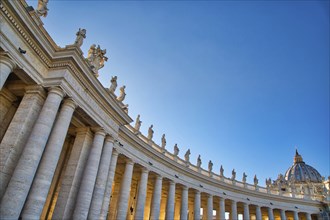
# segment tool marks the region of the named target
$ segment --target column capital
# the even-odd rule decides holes
[[[156,174],[155,177],[155,179],[160,180],[164,179],[163,178],[160,174]]]
[[[182,190],[188,190],[188,187],[185,185],[183,185],[181,186]]]
[[[169,179],[169,185],[175,185],[176,184],[173,180]]]
[[[208,199],[209,198],[212,197],[213,199],[213,195],[209,194],[207,194]]]
[[[0,64],[3,65],[7,65],[11,70],[12,72],[17,66],[17,65],[14,60],[13,60],[9,57],[1,53],[0,56]]]
[[[195,189],[195,194],[201,194],[201,192],[199,190]]]
[[[73,109],[74,109],[78,106],[77,105],[73,99],[72,98],[69,98],[65,99],[63,104],[72,108]]]
[[[132,159],[128,158],[126,158],[125,161],[127,165],[134,165],[134,161]]]
[[[105,140],[107,142],[115,143],[114,142],[115,139],[112,137],[114,136],[112,136],[108,134],[107,133]]]
[[[65,93],[62,88],[61,88],[57,86],[53,87],[51,87],[47,90],[50,92],[48,92],[49,94],[53,93],[58,95],[63,98],[65,95]]]
[[[102,127],[93,127],[92,130],[95,134],[95,135],[99,135],[104,136],[106,135],[106,133]]]
[[[115,147],[114,146],[112,153],[114,156],[118,156],[119,154],[119,153]]]
[[[149,170],[145,167],[141,167],[141,173],[149,173]]]

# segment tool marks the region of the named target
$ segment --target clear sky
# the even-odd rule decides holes
[[[237,172],[237,179],[241,180],[243,171],[248,175],[248,182],[253,183],[253,176],[257,174],[260,185],[265,185],[265,178],[271,177],[274,181],[279,173],[284,173],[292,164],[296,147],[303,157],[304,161],[318,170],[322,176],[330,176],[329,124],[329,1],[60,1],[50,0],[48,4],[49,12],[47,18],[42,18],[44,26],[57,44],[62,47],[73,43],[78,28],[86,28],[87,36],[82,47],[85,57],[91,44],[99,44],[102,49],[107,49],[108,61],[100,72],[99,79],[105,87],[109,87],[111,76],[118,76],[118,88],[125,84],[127,96],[123,103],[129,104],[129,114],[134,121],[138,113],[141,115],[142,124],[141,131],[146,135],[149,125],[154,124],[154,141],[159,144],[163,132],[167,138],[167,149],[172,152],[174,144],[178,144],[182,158],[187,149],[191,149],[191,162],[196,163],[197,156],[201,153],[202,165],[206,170],[208,161],[212,159],[214,172],[219,173],[220,164],[225,168],[225,176],[231,176],[231,171],[234,167]],[[35,9],[38,1],[28,1]]]

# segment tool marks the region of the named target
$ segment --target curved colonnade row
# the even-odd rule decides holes
[[[307,197],[299,198],[270,192],[259,187],[239,183],[206,171],[197,169],[194,165],[187,165],[184,161],[168,152],[162,153],[159,147],[140,134],[137,135],[129,124],[133,121],[122,108],[123,104],[106,91],[93,74],[84,60],[80,48],[59,48],[42,27],[38,26],[39,18],[26,11],[27,5],[22,1],[1,2],[1,20],[5,21],[2,27],[1,38],[1,78],[0,91],[1,103],[0,107],[1,115],[1,195],[0,214],[2,219],[35,219],[39,218],[70,219],[211,219],[238,219],[239,214],[245,219],[323,219],[319,214],[322,208],[318,198]],[[16,49],[18,45],[26,50],[26,54]]]

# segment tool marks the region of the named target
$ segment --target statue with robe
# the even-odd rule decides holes
[[[190,159],[190,153],[191,155],[190,150],[191,149],[188,149],[185,154],[185,162],[188,163],[189,163]]]
[[[154,132],[153,129],[153,125],[151,125],[148,130],[148,139],[151,140],[152,140]]]
[[[176,143],[174,146],[174,156],[178,156],[179,152],[179,149]]]
[[[120,93],[117,99],[117,100],[121,102],[124,101],[126,95],[125,90],[126,86],[125,85],[123,86],[119,89],[120,91]]]
[[[201,159],[201,155],[199,155],[197,159],[197,167],[200,168],[202,163]]]
[[[47,5],[49,0],[38,0],[38,5],[36,11],[37,15],[41,17],[41,16],[46,17],[48,13],[49,8],[48,10]]]
[[[161,140],[161,148],[164,149],[165,149],[166,143],[165,133],[164,135],[163,133]]]
[[[81,47],[83,43],[83,39],[86,38],[86,29],[83,29],[79,28],[78,32],[76,34],[76,39],[74,45],[78,47]]]
[[[109,90],[110,93],[114,93],[117,87],[117,76],[113,76],[110,82],[111,82],[111,84]]]

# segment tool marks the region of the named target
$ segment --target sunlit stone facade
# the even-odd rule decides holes
[[[208,171],[189,161],[189,154],[183,159],[178,157],[176,152],[170,152],[165,146],[164,139],[160,147],[152,139],[153,132],[151,128],[146,136],[138,131],[139,125],[131,126],[132,120],[127,113],[127,105],[123,104],[125,93],[122,87],[120,97],[114,96],[113,89],[104,88],[97,78],[97,70],[104,65],[106,50],[99,50],[104,59],[92,66],[94,60],[90,57],[86,60],[80,48],[83,38],[78,38],[74,44],[63,48],[58,47],[44,28],[40,16],[47,14],[46,5],[40,5],[36,11],[21,0],[9,1],[4,0],[0,2],[1,18],[0,65],[1,69],[0,94],[0,106],[1,194],[0,215],[1,219],[93,219],[180,219],[184,220],[201,219],[225,219],[264,220],[269,219],[294,220],[329,219],[329,180],[324,179],[316,183],[298,183],[283,185],[275,181],[265,187],[259,186],[257,180],[252,184],[237,180],[235,176],[228,178],[222,175],[223,171],[214,171],[210,160]]]

